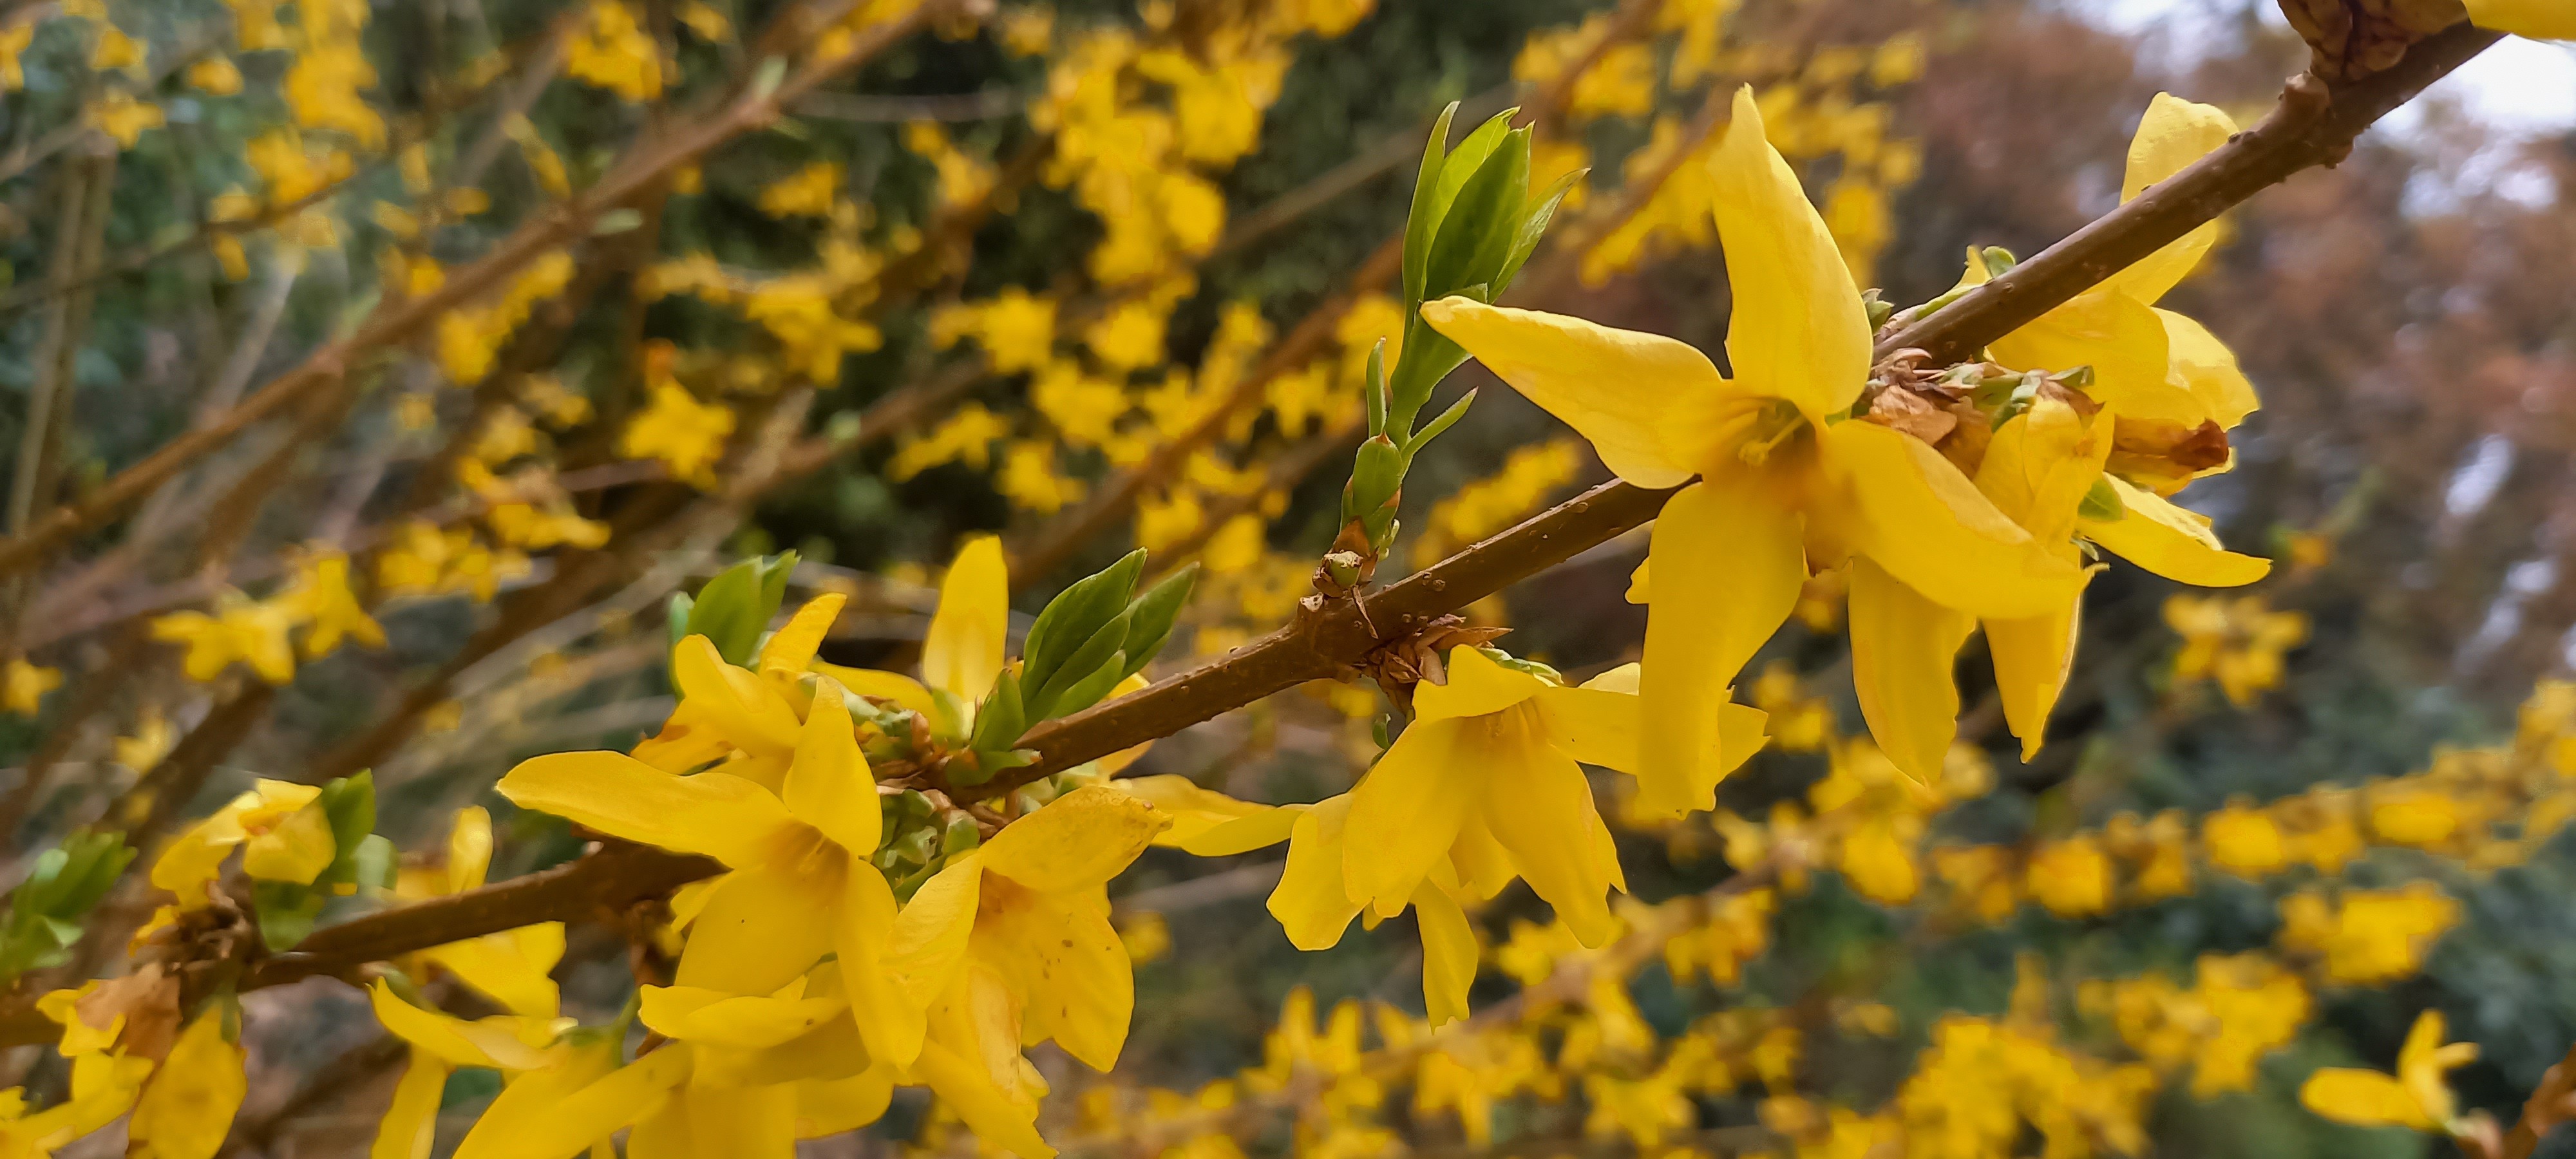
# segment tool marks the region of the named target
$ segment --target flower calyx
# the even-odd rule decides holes
[[[1379,645],[1341,675],[1347,681],[1364,675],[1375,681],[1399,710],[1411,715],[1413,688],[1424,681],[1445,685],[1447,676],[1444,658],[1451,649],[1462,645],[1480,647],[1508,633],[1508,628],[1471,625],[1455,614],[1439,616],[1406,636]]]

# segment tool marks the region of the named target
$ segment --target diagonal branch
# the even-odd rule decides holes
[[[1366,618],[1348,602],[1328,606],[1254,644],[1135,693],[1035,728],[1021,742],[1040,758],[977,789],[984,797],[1187,727],[1309,679],[1328,677],[1388,639],[1651,520],[1671,493],[1617,482],[1597,487],[1370,597]],[[2498,39],[2463,23],[2418,44],[2399,65],[2358,82],[2332,86],[2297,77],[2272,115],[2192,166],[1971,294],[1889,338],[1881,348],[1923,347],[1946,357],[1972,352],[2298,170],[2339,160],[2368,125]],[[343,975],[370,960],[541,921],[581,919],[605,904],[646,896],[716,872],[712,861],[647,849],[621,848],[528,877],[347,922],[319,931],[295,953],[264,962],[244,981],[245,989],[320,974]],[[56,1029],[33,1010],[33,995],[15,993],[0,1001],[0,1045],[47,1041]]]

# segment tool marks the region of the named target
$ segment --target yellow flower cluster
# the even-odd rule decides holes
[[[320,659],[351,639],[370,647],[383,647],[387,640],[380,625],[371,617],[350,586],[350,562],[345,553],[315,549],[302,555],[293,579],[275,595],[256,601],[232,590],[218,597],[214,613],[186,610],[154,618],[149,625],[153,638],[184,645],[183,670],[191,680],[210,682],[235,663],[246,664],[261,680],[282,685],[293,678],[297,649],[289,637],[302,629],[301,650],[306,659]]]
[[[2284,654],[2307,641],[2309,620],[2302,612],[2272,610],[2266,598],[2257,594],[2229,599],[2179,594],[2169,597],[2163,607],[2164,622],[2183,639],[2172,661],[2172,678],[2177,687],[2213,679],[2229,702],[2240,708],[2250,707],[2260,693],[2282,685]]]
[[[1463,485],[1433,506],[1417,550],[1426,559],[1439,559],[1498,532],[1525,517],[1576,477],[1585,460],[1579,440],[1560,438],[1516,448],[1494,474]]]

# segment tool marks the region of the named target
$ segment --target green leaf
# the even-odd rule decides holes
[[[1118,613],[1093,633],[1045,682],[1025,698],[1028,723],[1050,719],[1071,709],[1060,709],[1058,703],[1070,689],[1089,680],[1123,648],[1132,620],[1132,608],[1123,605]]]
[[[1028,719],[1023,700],[1021,674],[1006,669],[978,711],[970,744],[975,749],[1006,749],[1026,731]]]
[[[1188,602],[1201,568],[1194,561],[1150,587],[1131,603],[1128,635],[1121,649],[1127,657],[1123,677],[1140,671],[1156,657],[1168,639],[1178,615]]]
[[[1097,704],[1110,693],[1129,671],[1127,654],[1122,649],[1112,653],[1108,659],[1088,677],[1076,683],[1059,695],[1051,705],[1051,715],[1057,717],[1070,715]]]
[[[1532,205],[1524,216],[1513,241],[1511,253],[1495,279],[1495,292],[1498,297],[1515,279],[1542,239],[1555,213],[1574,185],[1589,172],[1588,168],[1581,168],[1559,177]]]
[[[688,626],[693,614],[694,601],[688,593],[675,593],[670,597],[666,614],[670,645],[675,647],[689,635]]]
[[[1436,199],[1436,192],[1444,167],[1444,152],[1453,119],[1460,105],[1452,100],[1439,115],[1427,139],[1409,212],[1403,258],[1402,281],[1408,302],[1417,307],[1422,299],[1423,271],[1443,207]]]
[[[1041,689],[1051,682],[1059,669],[1128,603],[1145,562],[1145,551],[1136,549],[1102,571],[1073,584],[1054,598],[1041,612],[1023,642],[1021,675],[1026,686]]]
[[[2127,510],[2118,493],[2105,476],[2095,479],[2079,506],[2079,517],[2097,522],[2115,522],[2127,517]]]
[[[1500,296],[1503,285],[1502,272],[1509,263],[1527,219],[1528,178],[1531,159],[1531,130],[1527,128],[1511,129],[1486,166],[1504,165],[1499,202],[1491,207],[1492,217],[1469,261],[1463,281],[1488,287],[1488,292],[1479,299],[1489,303]]]
[[[326,900],[322,892],[306,886],[282,882],[255,882],[253,889],[253,908],[264,942],[273,953],[290,949],[309,936],[317,923]]]
[[[1434,438],[1448,429],[1463,417],[1475,399],[1477,392],[1471,389],[1413,436],[1404,449],[1404,453],[1409,457]]]
[[[1424,292],[1427,299],[1445,295],[1482,280],[1476,260],[1494,234],[1504,238],[1494,245],[1496,267],[1517,222],[1509,220],[1525,199],[1528,156],[1525,137],[1516,132],[1503,134],[1478,169],[1466,180],[1442,221],[1426,266]],[[1521,148],[1508,148],[1506,140],[1520,144]]]
[[[737,664],[747,663],[768,617],[759,613],[762,575],[757,559],[743,561],[711,577],[698,591],[683,634],[706,636],[726,661]]]

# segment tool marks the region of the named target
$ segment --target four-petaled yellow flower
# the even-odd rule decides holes
[[[1365,912],[1373,923],[1414,907],[1423,934],[1425,1003],[1435,1026],[1464,1016],[1479,953],[1463,904],[1492,898],[1516,877],[1525,878],[1584,946],[1598,947],[1617,932],[1607,893],[1627,888],[1608,829],[1600,817],[1581,763],[1635,772],[1644,731],[1635,665],[1622,666],[1578,687],[1494,659],[1478,647],[1460,646],[1450,653],[1445,684],[1422,683],[1414,692],[1415,719],[1353,791],[1308,808],[1294,822],[1287,868],[1268,905],[1296,946],[1311,950],[1336,945],[1351,920]],[[1712,761],[1727,770],[1761,745],[1762,712],[1732,703],[1723,705],[1728,752]]]
[[[1716,215],[1735,303],[1727,345],[1736,377],[1721,376],[1701,352],[1670,339],[1456,298],[1425,304],[1422,316],[1508,383],[1583,433],[1613,472],[1642,487],[1684,487],[1664,507],[1652,533],[1650,611],[1645,644],[1638,808],[1667,817],[1711,807],[1723,767],[1719,711],[1737,671],[1794,609],[1811,566],[1844,562],[1882,572],[1942,607],[2002,619],[2038,616],[2070,603],[2083,572],[2010,519],[1932,445],[1884,425],[1844,420],[1870,374],[1871,332],[1866,310],[1830,234],[1785,161],[1765,140],[1759,108],[1748,89],[1737,94],[1732,122],[1710,161]],[[1854,652],[1935,648],[1949,627],[1939,622],[1887,616],[1865,625],[1855,616]],[[1893,687],[1864,694],[1890,698],[1916,694]]]

